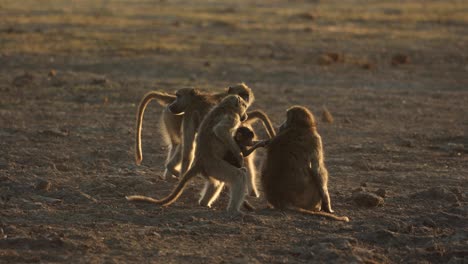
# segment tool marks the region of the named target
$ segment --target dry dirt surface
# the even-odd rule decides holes
[[[42,0],[1,0],[0,8],[0,263],[371,263],[468,263],[468,1],[363,1],[357,0],[295,1],[218,1]],[[332,201],[337,214],[349,216],[349,223],[268,209],[264,198],[247,198],[258,210],[232,219],[224,211],[228,199],[226,190],[211,209],[196,204],[203,181],[196,179],[176,203],[167,208],[126,202],[125,195],[138,194],[161,198],[175,186],[177,179],[161,180],[167,148],[158,132],[161,106],[151,103],[144,118],[142,166],[134,164],[135,112],[140,98],[151,89],[171,92],[179,88],[194,86],[214,91],[242,81],[251,86],[258,98],[252,107],[266,111],[277,126],[283,121],[287,107],[297,104],[311,108],[319,121],[318,127],[324,141]],[[334,119],[333,124],[322,121],[324,106]],[[259,167],[265,152],[260,149],[257,162]],[[258,129],[261,138],[266,134]]]

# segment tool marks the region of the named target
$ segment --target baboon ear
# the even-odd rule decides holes
[[[232,92],[232,88],[230,85],[227,89],[227,93],[230,94]]]

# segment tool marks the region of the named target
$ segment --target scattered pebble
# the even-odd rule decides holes
[[[96,78],[92,80],[91,80],[90,84],[93,85],[105,85],[109,83],[109,82],[110,81],[105,78]]]
[[[49,77],[55,77],[57,74],[56,70],[52,69],[51,69],[48,74]]]
[[[302,19],[313,21],[317,18],[317,15],[315,13],[311,12],[304,12],[306,13],[302,13],[298,14],[298,17]]]
[[[380,206],[384,204],[384,199],[381,197],[373,193],[363,191],[361,192],[357,192],[352,195],[352,198],[357,205],[365,207],[375,207]]]
[[[52,185],[51,182],[50,182],[46,180],[41,180],[43,179],[39,180],[35,187],[37,191],[38,190],[45,191],[50,191]]]
[[[410,62],[409,56],[402,54],[396,54],[392,57],[391,61],[391,65],[395,66],[403,64],[409,64]]]

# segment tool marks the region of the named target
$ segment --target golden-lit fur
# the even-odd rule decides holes
[[[230,87],[219,93],[204,93],[197,89],[185,88],[178,90],[175,95],[154,91],[148,93],[144,96],[139,105],[137,115],[136,138],[136,163],[140,164],[142,160],[141,134],[144,111],[151,100],[156,99],[161,105],[166,106],[162,112],[161,123],[161,132],[166,143],[169,147],[166,162],[166,169],[162,178],[166,178],[170,174],[177,176],[181,173],[175,167],[181,165],[181,172],[185,172],[191,163],[192,143],[198,128],[199,124],[207,112],[216,104],[228,95],[235,94],[243,98],[249,106],[254,102],[254,96],[252,90],[246,85],[242,83]],[[251,118],[247,122],[251,123],[255,120],[262,120],[264,125],[270,136],[275,132],[272,125],[265,113],[257,110],[252,112]]]
[[[328,191],[328,173],[324,163],[323,148],[321,138],[317,131],[314,116],[307,108],[299,106],[293,106],[287,110],[287,119],[280,128],[278,135],[271,140],[267,146],[267,153],[265,161],[262,168],[261,177],[262,186],[267,200],[273,207],[281,209],[290,209],[308,214],[319,215],[343,221],[350,221],[346,216],[341,217],[331,214],[333,212]]]
[[[230,200],[227,208],[228,212],[233,213],[239,212],[241,204],[243,205],[248,183],[245,170],[234,167],[223,159],[225,154],[229,152],[234,154],[235,161],[242,164],[243,158],[239,147],[233,138],[234,133],[246,116],[247,103],[240,97],[236,95],[232,95],[225,98],[206,115],[199,128],[196,142],[195,153],[193,163],[189,170],[185,173],[177,186],[168,196],[160,200],[155,199],[143,196],[128,196],[126,200],[133,201],[145,201],[167,206],[175,202],[182,193],[186,185],[190,179],[199,174],[205,177],[206,181],[199,203],[205,206],[210,206],[218,197],[225,183],[230,188]]]

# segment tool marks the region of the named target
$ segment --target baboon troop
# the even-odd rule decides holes
[[[137,115],[136,136],[136,162],[138,166],[141,162],[143,157],[142,152],[141,140],[142,122],[145,109],[151,100],[156,99],[160,105],[166,106],[162,112],[161,123],[161,132],[165,141],[168,146],[168,152],[165,166],[166,168],[162,178],[164,179],[169,175],[178,176],[186,171],[190,165],[194,139],[201,121],[208,111],[225,97],[229,95],[238,95],[250,106],[255,99],[252,90],[246,85],[242,83],[230,87],[223,91],[218,93],[209,93],[193,88],[183,88],[176,91],[175,95],[153,91],[146,94],[141,101],[138,107]],[[254,111],[251,116],[247,121],[248,125],[257,120],[261,120],[269,135],[273,137],[274,131],[271,122],[266,114],[260,111]],[[180,165],[181,170],[175,169]]]
[[[168,151],[163,179],[170,175],[180,177],[179,183],[168,196],[158,199],[137,195],[125,197],[130,201],[144,201],[166,206],[175,202],[183,192],[187,184],[194,176],[201,175],[206,181],[199,200],[200,205],[210,207],[217,199],[225,184],[229,189],[230,199],[227,208],[228,213],[238,213],[242,205],[251,212],[254,208],[244,199],[247,194],[256,197],[260,196],[257,185],[254,151],[258,148],[266,148],[266,156],[262,162],[261,177],[261,186],[267,202],[271,207],[283,210],[290,210],[311,215],[317,215],[341,221],[349,221],[348,217],[334,215],[328,190],[328,172],[325,166],[322,141],[317,131],[314,115],[306,108],[301,106],[294,106],[288,109],[285,122],[281,125],[277,134],[267,114],[260,110],[247,111],[254,100],[254,94],[246,84],[240,83],[215,94],[194,88],[182,88],[171,94],[155,91],[151,91],[145,95],[138,106],[136,128],[136,163],[140,164],[142,160],[142,150],[141,135],[144,112],[150,101],[154,99],[163,107],[160,124],[163,137],[168,146]],[[257,120],[261,120],[269,139],[258,140],[251,124]]]
[[[229,152],[233,153],[236,162],[243,164],[243,158],[240,148],[233,138],[233,134],[242,122],[247,119],[247,104],[240,96],[230,95],[224,99],[207,113],[201,122],[196,139],[196,145],[193,163],[189,170],[184,173],[179,183],[173,191],[166,197],[160,200],[150,198],[141,196],[130,196],[126,198],[131,201],[147,201],[167,206],[175,202],[182,193],[188,181],[199,174],[205,177],[206,182],[199,201],[201,205],[210,207],[213,202],[217,199],[224,185],[228,185],[230,192],[230,199],[227,210],[232,213],[239,212],[241,204],[243,204],[248,185],[248,181],[246,171],[241,168],[237,168],[223,159],[224,155]]]

